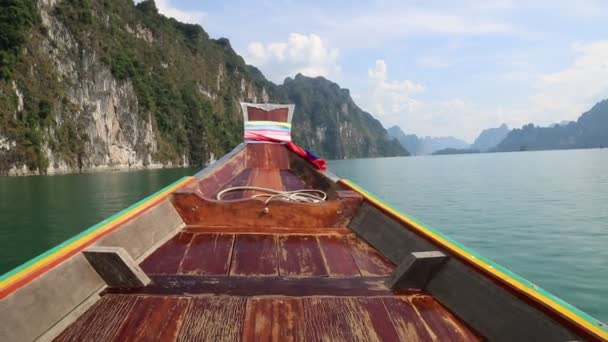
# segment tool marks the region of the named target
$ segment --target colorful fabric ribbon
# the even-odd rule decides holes
[[[318,169],[323,171],[327,169],[327,165],[325,160],[320,158],[313,152],[305,149],[297,145],[291,141],[286,141],[251,130],[248,135],[246,133],[246,140],[265,141],[279,143],[285,143],[286,147],[293,152],[307,161]]]

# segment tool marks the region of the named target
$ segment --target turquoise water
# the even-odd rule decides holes
[[[193,174],[195,169],[166,169],[164,170],[148,170],[128,172],[114,172],[45,176],[19,177],[0,177],[0,275],[53,247],[91,226],[184,176]]]
[[[330,169],[336,174],[352,180],[407,214],[418,219],[546,289],[604,322],[608,322],[608,149],[600,150],[584,150],[370,159],[330,161]],[[105,218],[180,178],[195,173],[192,169],[160,170],[12,178],[0,177],[0,275]]]
[[[330,162],[330,169],[339,176],[352,180],[403,212],[423,222],[540,286],[602,321],[608,322],[608,149],[461,155],[431,156],[334,161]]]

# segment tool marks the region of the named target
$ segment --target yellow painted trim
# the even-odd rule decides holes
[[[123,223],[132,217],[142,212],[144,207],[150,203],[162,197],[166,197],[172,192],[186,183],[195,178],[193,177],[187,177],[165,190],[155,195],[144,202],[140,203],[128,211],[110,220],[90,233],[76,240],[52,254],[42,259],[4,280],[0,282],[0,291],[6,288],[33,272],[58,259],[88,242],[93,240],[101,234],[115,226]]]
[[[494,267],[457,246],[443,237],[433,232],[411,219],[407,216],[395,210],[381,201],[371,196],[363,189],[348,180],[342,179],[340,181],[360,194],[369,202],[389,213],[402,222],[413,228],[431,239],[440,245],[468,260],[479,267],[520,291],[535,299],[563,315],[580,326],[588,330],[603,339],[608,340],[608,332],[605,331],[589,322],[550,298],[545,296],[515,279],[494,268]]]
[[[290,128],[292,127],[291,123],[287,122],[271,121],[253,120],[251,121],[245,121],[245,126],[248,125],[258,126],[258,125],[262,126],[269,125],[281,126],[283,127]]]

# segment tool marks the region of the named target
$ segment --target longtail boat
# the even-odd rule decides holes
[[[323,160],[291,143],[291,122],[294,107],[290,105],[243,104],[245,141],[221,159],[191,177],[184,178],[86,230],[0,278],[0,341],[127,341],[132,340],[229,341],[236,340],[389,341],[608,341],[608,329],[601,322],[440,233],[401,213],[358,186],[327,171]]]

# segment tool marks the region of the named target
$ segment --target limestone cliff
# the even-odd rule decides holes
[[[238,106],[239,101],[264,102],[272,101],[293,102],[290,93],[271,83],[256,69],[246,65],[241,57],[235,53],[226,39],[211,39],[200,26],[180,23],[159,14],[153,1],[144,1],[135,6],[131,0],[6,0],[0,13],[0,60],[0,174],[16,175],[40,173],[44,174],[98,170],[205,164],[226,152],[242,139],[242,120]],[[334,158],[404,154],[385,138],[385,130],[369,115],[361,119],[352,107],[342,114],[346,119],[341,121],[324,121],[321,126],[308,115],[300,120],[303,142],[322,149],[326,157]],[[316,143],[310,136],[333,134],[327,141],[364,141],[358,150],[328,149]],[[352,124],[363,126],[370,125],[363,140],[356,136],[359,129]],[[356,121],[347,119],[349,115],[357,117]]]

